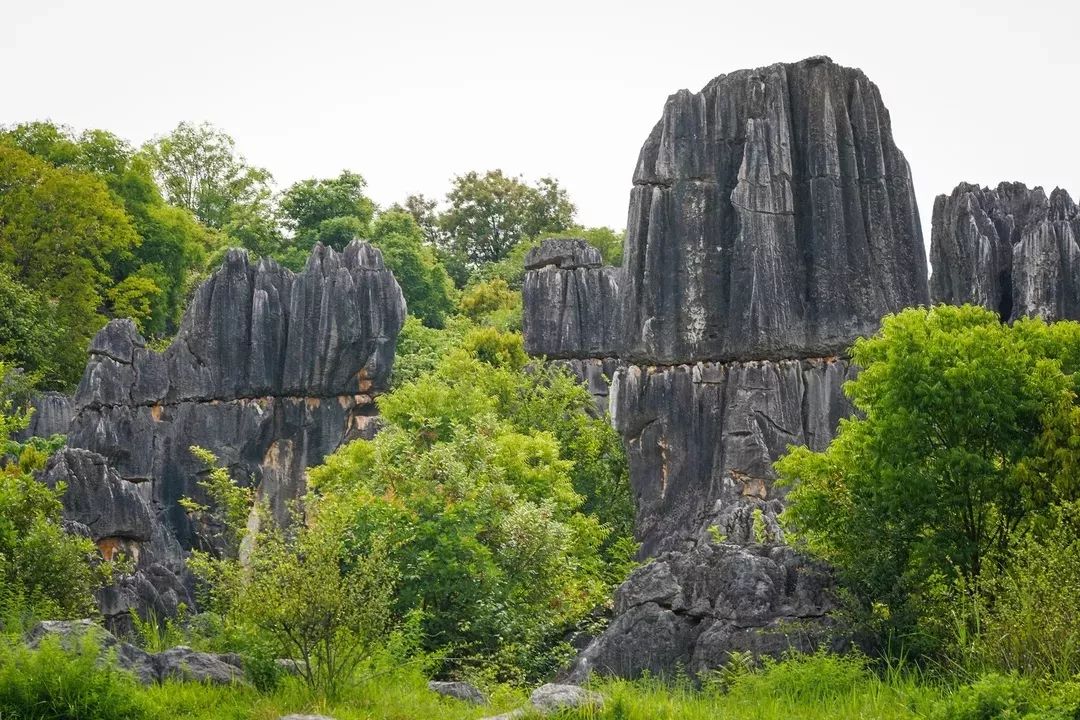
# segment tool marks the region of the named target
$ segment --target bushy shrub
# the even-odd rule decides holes
[[[133,676],[100,662],[98,650],[90,638],[83,639],[77,652],[69,653],[61,648],[57,638],[46,638],[35,651],[19,646],[0,646],[0,717],[21,720],[138,720],[149,716]]]
[[[1068,680],[1080,673],[1080,563],[1080,505],[1068,504],[1055,509],[1049,518],[1027,531],[1007,563],[986,569],[980,583],[985,598],[977,598],[966,604],[975,616],[970,622],[978,631],[970,634],[968,644],[958,641],[956,650],[963,664],[1021,673],[1027,676]]]
[[[1033,709],[1035,692],[1032,683],[1015,675],[1004,675],[993,673],[984,675],[971,684],[958,689],[937,705],[931,715],[932,720],[1018,720],[1029,716],[1028,711]]]
[[[416,609],[424,611],[425,649],[497,667],[505,680],[539,676],[567,656],[562,633],[608,597],[611,585],[621,579],[634,545],[625,534],[633,517],[622,450],[607,422],[589,415],[593,400],[579,384],[561,372],[538,364],[526,372],[520,337],[483,329],[468,335],[462,347],[448,352],[432,371],[380,399],[384,428],[373,441],[358,441],[339,450],[308,475],[321,504],[352,518],[346,542],[363,544],[371,536],[385,536],[401,579],[396,611],[401,615]]]
[[[885,318],[877,335],[856,341],[851,356],[862,372],[844,387],[860,414],[842,422],[834,440],[823,453],[797,447],[775,464],[782,481],[794,485],[784,517],[792,537],[812,553],[834,565],[847,597],[853,601],[852,615],[886,641],[897,638],[911,650],[937,653],[947,641],[947,624],[940,622],[965,595],[979,595],[985,568],[1007,561],[1018,537],[1054,504],[1075,498],[1080,490],[1080,413],[1075,372],[1080,369],[1080,324],[1071,321],[1048,324],[1036,319],[1004,325],[995,313],[981,307],[913,308]]]

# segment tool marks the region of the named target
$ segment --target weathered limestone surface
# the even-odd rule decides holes
[[[28,426],[13,436],[16,441],[23,442],[32,437],[48,438],[54,435],[66,433],[72,417],[72,398],[59,392],[45,392],[34,396],[31,400],[30,404],[33,409]]]
[[[268,260],[252,262],[244,251],[231,251],[220,269],[198,289],[184,317],[179,334],[162,353],[150,349],[129,320],[112,321],[93,339],[91,356],[76,396],[68,444],[100,453],[122,478],[149,483],[151,495],[184,549],[206,546],[212,542],[177,503],[182,496],[205,499],[197,483],[205,469],[188,449],[194,444],[212,450],[237,479],[251,478],[282,520],[289,502],[302,492],[303,472],[347,440],[373,432],[374,396],[387,387],[396,341],[406,310],[400,289],[377,249],[356,241],[340,253],[320,245],[313,252],[303,273],[293,273]]]
[[[524,298],[523,325],[527,353],[555,358],[601,358],[616,355],[621,331],[619,293],[623,270],[612,267],[603,267],[599,251],[580,239],[556,239],[547,241],[530,251],[526,258],[527,273],[523,285]]]
[[[112,320],[92,341],[89,361],[73,402],[67,447],[54,456],[39,478],[49,485],[65,482],[64,515],[70,528],[93,539],[107,559],[120,553],[135,560],[135,570],[98,594],[107,627],[120,633],[130,629],[130,612],[153,610],[159,617],[175,614],[181,604],[194,608],[191,580],[183,561],[192,548],[215,549],[217,532],[179,506],[181,497],[208,500],[198,484],[206,470],[189,449],[195,445],[211,450],[238,481],[252,483],[282,521],[287,521],[289,503],[303,493],[304,471],[346,441],[374,434],[376,417],[373,397],[387,388],[397,337],[407,311],[403,294],[377,249],[356,241],[340,253],[320,245],[315,248],[303,273],[293,273],[266,259],[253,263],[243,251],[230,251],[221,268],[198,289],[185,314],[178,335],[162,353],[149,348],[130,320]]]
[[[890,119],[876,87],[860,71],[837,66],[825,57],[722,75],[696,94],[684,90],[668,98],[664,113],[643,147],[635,170],[622,268],[599,267],[599,254],[568,243],[543,245],[528,259],[524,291],[526,347],[530,352],[562,359],[602,403],[602,368],[615,369],[607,398],[612,420],[624,440],[637,507],[636,531],[646,563],[616,593],[616,619],[580,656],[571,677],[595,671],[622,675],[715,667],[737,650],[771,653],[821,642],[834,602],[828,572],[786,547],[778,520],[786,493],[775,485],[772,464],[793,443],[825,448],[842,418],[854,412],[841,387],[856,372],[842,356],[855,338],[875,331],[883,314],[929,301],[924,248],[908,164],[891,137]]]
[[[995,190],[961,182],[951,194],[937,196],[933,211],[931,258],[933,269],[931,292],[935,302],[979,304],[996,311],[1007,321],[1026,316],[1036,316],[1047,320],[1080,319],[1080,211],[1067,192],[1058,187],[1048,196],[1040,186],[1029,190],[1023,183],[1000,183]]]
[[[110,632],[85,619],[69,621],[41,621],[29,631],[24,639],[28,647],[37,648],[46,638],[55,638],[64,649],[76,653],[85,651],[84,638],[90,637],[95,641],[100,664],[110,664],[134,675],[139,682],[146,685],[173,680],[225,685],[245,682],[239,655],[198,652],[186,646],[179,646],[157,653],[149,653],[134,645],[122,641]]]
[[[890,118],[876,86],[860,71],[819,58],[720,75],[697,94],[682,90],[668,99],[661,119],[642,148],[634,175],[627,228],[621,357],[640,362],[674,364],[701,360],[772,359],[825,356],[843,352],[855,338],[873,332],[882,314],[928,301],[925,255],[909,165],[892,140]]]

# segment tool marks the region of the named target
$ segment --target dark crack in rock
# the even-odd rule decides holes
[[[1055,189],[1048,198],[1041,186],[1029,189],[1023,183],[1000,183],[995,190],[962,182],[950,195],[939,195],[935,201],[932,226],[931,262],[933,266],[931,293],[935,302],[955,304],[973,303],[994,310],[1007,322],[1026,316],[1040,317],[1046,320],[1080,319],[1080,211],[1065,190]]]

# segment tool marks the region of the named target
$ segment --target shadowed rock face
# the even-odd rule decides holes
[[[347,440],[373,432],[374,396],[387,387],[396,341],[406,310],[401,290],[376,249],[356,241],[340,253],[320,245],[315,248],[304,271],[295,274],[266,259],[253,264],[242,250],[230,252],[221,268],[198,289],[184,317],[179,334],[162,353],[150,349],[129,320],[111,321],[92,341],[89,361],[77,393],[68,444],[100,453],[122,478],[148,482],[149,494],[185,549],[209,544],[203,528],[193,525],[177,501],[185,496],[206,500],[197,483],[204,469],[188,450],[194,444],[212,450],[237,479],[251,478],[282,520],[289,502],[303,491],[303,472]]]
[[[941,195],[935,200],[932,229],[931,260],[933,267],[931,290],[934,301],[955,304],[973,303],[996,310],[1006,322],[1026,316],[1040,317],[1047,320],[1080,319],[1080,211],[1065,190],[1055,189],[1048,198],[1041,187],[1029,189],[1023,183],[1001,183],[995,190],[962,182],[949,196]]]
[[[683,90],[669,98],[662,118],[642,148],[634,176],[622,268],[600,267],[598,252],[568,241],[546,243],[529,256],[523,289],[526,349],[561,360],[608,408],[626,446],[637,507],[636,532],[647,562],[616,593],[616,619],[580,656],[573,675],[597,671],[623,675],[715,667],[736,650],[775,653],[820,642],[832,602],[828,573],[785,546],[777,515],[783,510],[784,490],[775,486],[772,464],[792,443],[823,449],[852,408],[840,388],[856,372],[841,356],[857,337],[875,332],[883,314],[929,301],[924,250],[908,165],[892,140],[889,117],[877,89],[861,72],[816,58],[720,76],[697,95]],[[607,398],[600,389],[605,376],[613,377]]]
[[[68,530],[88,537],[95,542],[104,557],[111,561],[121,554],[133,562],[135,571],[118,577],[114,583],[98,591],[97,598],[105,624],[112,632],[129,633],[133,628],[129,612],[134,609],[145,615],[151,610],[158,618],[176,615],[180,604],[194,608],[193,582],[184,565],[184,553],[151,501],[149,484],[131,482],[120,477],[101,455],[82,449],[64,448],[51,457],[37,479],[54,489],[61,481],[67,488],[62,498],[64,520]]]

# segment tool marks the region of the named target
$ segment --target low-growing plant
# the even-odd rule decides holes
[[[138,720],[151,717],[131,675],[99,660],[98,647],[92,638],[84,636],[70,652],[62,648],[58,638],[45,638],[37,650],[15,645],[8,646],[0,645],[0,717],[24,720]]]

